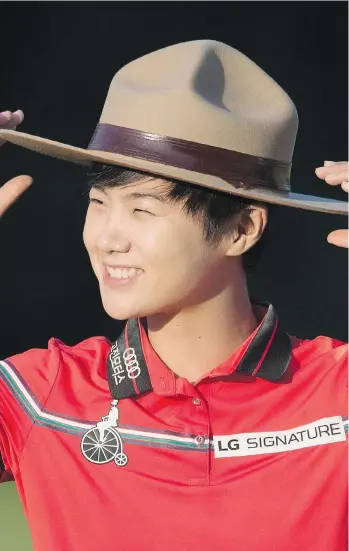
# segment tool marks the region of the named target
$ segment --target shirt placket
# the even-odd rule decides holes
[[[207,401],[197,388],[192,385],[185,379],[179,378],[176,382],[176,394],[184,396],[188,402],[190,414],[190,430],[194,452],[195,449],[195,460],[191,465],[190,473],[187,474],[187,480],[190,486],[206,486],[210,484],[210,467],[211,445],[210,428],[209,409]]]

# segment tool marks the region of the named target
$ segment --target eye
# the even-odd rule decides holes
[[[134,213],[138,212],[139,213],[143,213],[151,215],[154,214],[149,211],[142,209],[134,209],[133,213],[134,211]]]
[[[103,205],[103,201],[102,201],[98,199],[89,197],[89,201],[90,205],[92,203],[100,205]]]

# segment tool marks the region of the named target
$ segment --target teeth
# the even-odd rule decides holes
[[[109,275],[110,276],[114,278],[121,279],[125,279],[132,278],[141,273],[141,270],[134,268],[113,268],[109,266],[107,266],[107,271]]]

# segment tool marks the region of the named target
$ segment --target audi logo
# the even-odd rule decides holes
[[[140,375],[141,371],[135,351],[133,348],[129,348],[124,351],[123,356],[124,361],[127,372],[129,378],[134,379],[135,379]]]

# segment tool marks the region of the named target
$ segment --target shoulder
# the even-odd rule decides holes
[[[309,363],[317,359],[331,363],[335,363],[339,361],[345,361],[348,357],[348,344],[337,339],[325,336],[318,336],[313,339],[300,339],[296,337],[291,337],[292,347],[294,356],[304,363]]]
[[[331,390],[335,393],[339,392],[343,396],[348,386],[348,344],[337,339],[325,336],[317,336],[316,338],[307,340],[291,337],[292,347],[292,358],[293,372],[300,383],[304,383],[309,387],[318,388],[322,387],[326,388],[328,393]]]
[[[46,394],[48,389],[54,385],[60,371],[67,373],[68,370],[73,368],[77,373],[80,369],[85,372],[88,367],[97,366],[106,364],[107,356],[110,349],[110,343],[107,338],[97,336],[85,340],[77,344],[71,346],[64,343],[60,340],[55,338],[50,339],[46,348],[34,348],[19,354],[7,358],[0,363],[0,368],[6,376],[10,383],[18,385],[21,384],[31,388],[42,397]]]
[[[69,345],[56,338],[51,338],[48,342],[47,348],[32,348],[22,353],[11,356],[5,360],[17,364],[33,365],[32,367],[38,366],[43,363],[46,364],[51,361],[59,361],[63,356],[63,359],[75,358],[88,359],[95,358],[106,353],[110,349],[111,343],[106,337],[98,336],[89,338],[74,345]]]
[[[56,338],[50,340],[48,344],[48,350],[54,351],[60,355],[63,361],[69,361],[69,358],[76,360],[86,361],[97,360],[100,358],[104,358],[108,353],[112,344],[106,337],[96,336],[84,340],[74,345],[68,345]]]

